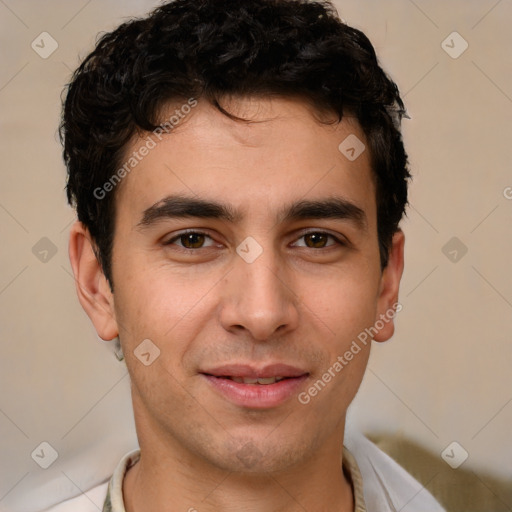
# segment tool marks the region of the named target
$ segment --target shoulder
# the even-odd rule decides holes
[[[45,512],[96,512],[100,511],[107,512],[113,511],[120,512],[125,512],[122,491],[122,485],[127,469],[137,462],[140,457],[140,452],[138,449],[128,453],[122,457],[109,481],[103,483],[85,492],[83,492],[78,496],[60,503],[44,511]]]
[[[445,510],[424,487],[391,458],[360,433],[351,432],[346,436],[345,445],[356,462],[362,477],[364,499],[368,512],[380,511],[379,512],[400,510],[402,512],[445,512]]]

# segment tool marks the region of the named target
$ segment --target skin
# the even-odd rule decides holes
[[[70,238],[70,257],[81,303],[102,339],[120,337],[132,383],[132,399],[142,459],[127,472],[123,487],[126,512],[186,510],[211,511],[353,511],[353,491],[341,467],[346,412],[359,387],[367,365],[370,342],[306,405],[299,403],[297,393],[308,389],[349,347],[354,339],[396,303],[403,266],[404,233],[395,233],[387,267],[381,271],[378,245],[375,189],[367,150],[352,163],[337,148],[350,133],[366,141],[357,121],[347,118],[333,125],[320,124],[307,104],[293,99],[231,99],[228,110],[258,123],[234,122],[203,101],[139,163],[116,190],[116,221],[112,263],[114,290],[113,294],[95,257],[89,232],[79,221],[73,225]],[[269,362],[283,362],[300,368],[310,374],[295,395],[276,407],[256,409],[237,406],[214,389],[199,371],[232,362],[263,366]],[[235,222],[213,218],[166,218],[144,228],[139,225],[145,211],[172,193],[226,203],[241,214]],[[365,226],[349,218],[282,219],[278,216],[284,207],[299,200],[324,200],[336,196],[350,202],[365,212]],[[150,339],[160,350],[160,356],[149,366],[142,365],[133,352],[144,339]],[[250,235],[264,250],[254,262],[248,264],[235,250]],[[194,239],[192,246],[178,236],[186,228],[209,235]],[[381,343],[392,336],[394,328],[392,320],[373,338]],[[127,149],[127,155],[139,147],[145,139],[137,139]]]

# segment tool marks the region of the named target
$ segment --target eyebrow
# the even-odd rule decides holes
[[[308,219],[333,219],[346,220],[354,223],[359,229],[367,231],[367,217],[364,210],[352,202],[344,198],[334,197],[320,200],[302,200],[292,204],[290,207],[283,209],[281,217],[281,222]]]
[[[191,217],[221,219],[233,223],[238,222],[242,217],[241,213],[236,211],[228,205],[219,203],[214,201],[201,199],[179,195],[172,195],[164,198],[148,208],[143,213],[142,219],[137,226],[143,227],[147,227],[161,220],[172,218],[187,218]]]
[[[149,227],[161,220],[177,218],[191,218],[218,219],[232,223],[236,223],[242,220],[244,216],[242,212],[235,209],[230,205],[214,201],[180,195],[169,195],[143,211],[142,220],[136,226],[142,229]],[[278,214],[279,222],[286,222],[311,219],[336,219],[350,221],[363,231],[367,231],[367,217],[364,210],[352,202],[342,197],[330,197],[325,199],[315,200],[300,200],[282,208]]]

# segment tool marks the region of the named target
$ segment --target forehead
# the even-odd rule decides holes
[[[233,120],[205,101],[201,101],[185,115],[179,117],[175,115],[180,106],[175,103],[162,113],[162,118],[173,120],[173,127],[168,135],[147,133],[133,141],[126,149],[125,162],[135,155],[141,159],[123,180],[117,192],[116,209],[120,215],[134,217],[166,196],[178,194],[209,199],[222,199],[241,212],[264,207],[266,212],[281,210],[283,204],[295,200],[324,198],[331,195],[341,196],[361,207],[371,219],[375,214],[375,199],[373,178],[363,132],[356,120],[345,116],[341,122],[322,123],[308,105],[299,100],[281,99],[249,99],[233,100],[227,105],[223,105],[230,113],[247,121]],[[147,152],[143,146],[152,147]]]

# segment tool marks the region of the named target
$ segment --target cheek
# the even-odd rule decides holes
[[[300,295],[305,309],[311,317],[320,319],[326,331],[330,333],[337,341],[337,349],[341,349],[344,344],[356,337],[363,330],[373,324],[377,308],[378,288],[378,279],[369,273],[364,274],[351,269],[325,277],[320,281],[316,279],[305,279],[303,291]]]
[[[212,299],[215,295],[214,278],[195,278],[184,272],[169,269],[165,264],[157,267],[142,263],[138,265],[127,266],[124,276],[116,282],[114,298],[115,308],[121,338],[125,346],[134,349],[143,339],[151,339],[161,350],[172,352],[173,358],[179,357],[185,350],[189,341],[194,339],[198,331],[203,327],[202,323],[208,319]],[[164,350],[172,345],[173,351]]]

